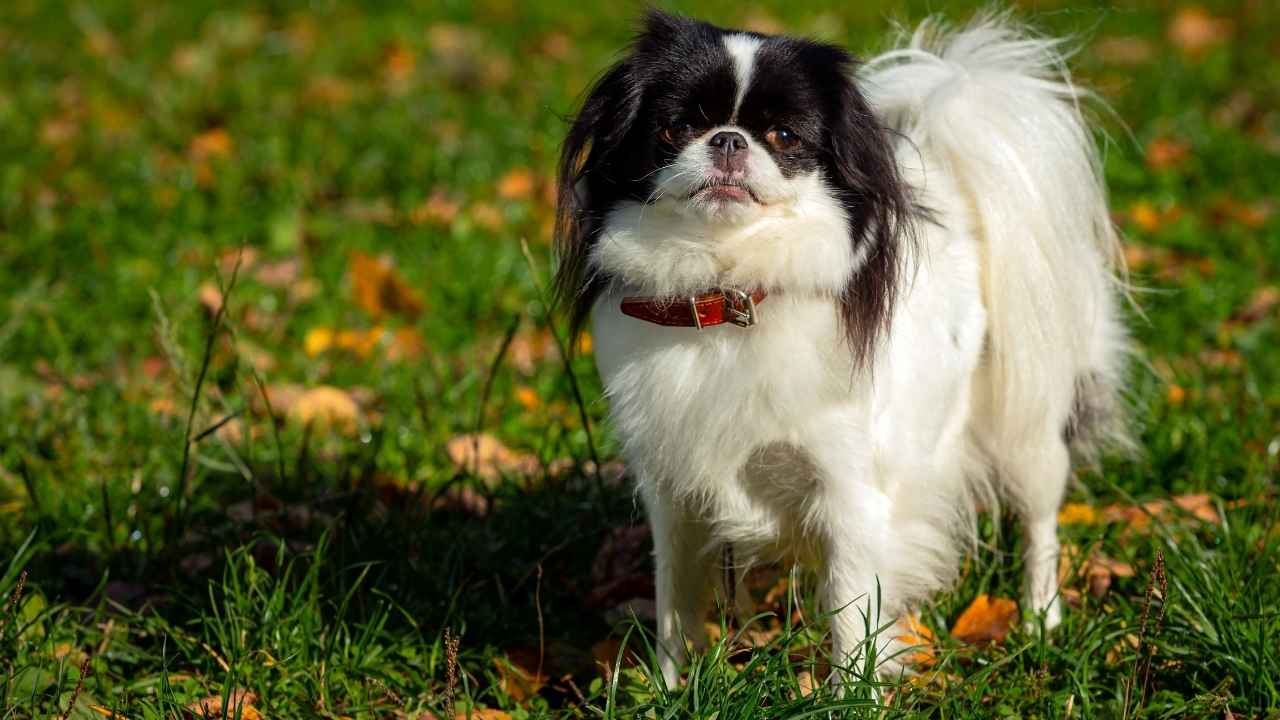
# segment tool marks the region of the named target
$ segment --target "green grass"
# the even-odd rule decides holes
[[[1280,710],[1280,555],[1275,480],[1280,442],[1280,314],[1242,312],[1275,279],[1280,257],[1280,49],[1273,36],[1280,18],[1267,2],[1209,2],[1209,12],[1230,22],[1230,38],[1193,57],[1167,40],[1173,9],[1145,3],[1023,2],[1023,11],[1043,29],[1080,36],[1076,69],[1117,111],[1103,120],[1116,219],[1128,236],[1143,316],[1133,320],[1143,354],[1130,379],[1143,456],[1082,474],[1071,499],[1098,507],[1209,492],[1222,522],[1206,523],[1172,513],[1143,532],[1121,523],[1064,526],[1063,541],[1134,565],[1101,599],[1087,593],[1052,635],[1017,630],[1001,645],[975,649],[944,632],[978,593],[1017,598],[1021,567],[1014,526],[995,518],[957,586],[921,611],[940,639],[935,674],[893,689],[860,674],[843,696],[798,693],[801,674],[821,667],[821,620],[790,627],[755,653],[722,642],[696,660],[683,690],[658,687],[645,627],[592,600],[597,552],[643,518],[627,487],[582,471],[594,451],[604,461],[617,456],[589,353],[573,361],[591,437],[556,352],[527,352],[549,325],[538,290],[548,274],[549,174],[573,102],[625,41],[634,9],[552,2],[256,3],[10,0],[0,5],[0,718],[61,717],[182,717],[189,702],[243,688],[266,717],[411,717],[489,707],[523,717],[882,717],[1276,717]],[[820,10],[801,3],[704,1],[671,6],[724,23],[766,22],[870,51],[892,19],[918,20],[932,3],[842,3]],[[489,481],[458,470],[445,451],[448,439],[479,428],[545,465],[568,457],[576,469],[546,474],[532,465]],[[270,419],[262,395],[283,407],[286,385],[342,387],[360,402],[352,433]],[[352,252],[389,255],[424,309],[375,317],[353,299]],[[414,330],[424,347],[407,359],[387,351],[306,353],[309,330]],[[548,683],[529,698],[502,668],[541,655]],[[201,284],[228,286],[240,247],[246,253],[221,322],[199,302]],[[605,674],[591,653],[624,636],[640,665]],[[437,505],[464,487],[488,504],[483,518]],[[1153,140],[1168,139],[1187,151],[1167,164],[1146,162]],[[262,265],[298,260],[282,287]],[[527,167],[533,188],[500,179]],[[445,634],[459,642],[456,666]]]

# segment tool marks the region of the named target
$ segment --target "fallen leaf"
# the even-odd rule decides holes
[[[524,200],[532,196],[535,184],[532,172],[527,167],[518,167],[511,170],[499,180],[497,187],[498,194],[501,198],[509,200]]]
[[[447,225],[453,222],[459,214],[461,209],[461,204],[455,200],[451,199],[446,193],[440,190],[436,190],[422,203],[409,212],[409,219],[412,224],[417,225],[431,224],[438,225]]]
[[[1095,508],[1085,503],[1070,502],[1063,505],[1058,514],[1058,524],[1063,525],[1093,525],[1099,521],[1099,514]]]
[[[195,160],[200,161],[230,156],[234,148],[234,143],[230,135],[224,128],[214,127],[201,133],[192,139],[188,149],[189,155]]]
[[[1150,41],[1138,36],[1115,36],[1101,39],[1092,45],[1091,51],[1104,62],[1113,65],[1132,67],[1150,62],[1155,57],[1155,51]]]
[[[1211,498],[1208,494],[1200,493],[1199,494],[1179,495],[1172,498],[1173,503],[1182,510],[1189,513],[1198,520],[1209,523],[1216,523],[1221,520]]]
[[[88,705],[90,710],[98,714],[111,720],[129,720],[128,716],[121,715],[101,705]]]
[[[1152,170],[1163,171],[1175,169],[1183,165],[1191,156],[1191,147],[1183,141],[1165,137],[1153,139],[1148,145],[1146,151],[1146,163]]]
[[[1167,389],[1166,393],[1168,401],[1171,405],[1178,406],[1184,403],[1187,395],[1186,391],[1181,385],[1175,384],[1170,384]]]
[[[535,474],[542,468],[536,456],[512,450],[496,438],[487,433],[458,435],[452,438],[446,443],[446,453],[454,464],[459,468],[490,481],[498,479],[501,475],[514,475],[523,476]]]
[[[472,708],[467,711],[458,711],[455,715],[455,720],[511,720],[511,715],[504,711],[491,708]]]
[[[412,327],[400,327],[395,330],[390,339],[390,343],[387,349],[387,359],[393,362],[400,362],[417,359],[426,352],[426,344],[420,333]]]
[[[992,598],[985,594],[980,594],[958,617],[951,630],[951,634],[954,638],[971,644],[986,643],[999,643],[1003,641],[1019,614],[1017,604],[1012,600],[998,597]]]
[[[197,293],[198,300],[206,312],[211,316],[215,315],[223,305],[223,295],[217,286],[211,282],[204,282],[199,287]]]
[[[307,331],[304,337],[303,348],[306,355],[310,357],[315,357],[327,351],[333,346],[335,335],[334,329],[323,327],[317,327]]]
[[[470,208],[468,215],[476,225],[491,232],[497,232],[503,229],[505,221],[501,211],[495,206],[487,203],[477,203]]]
[[[471,487],[455,483],[445,490],[444,494],[435,500],[433,509],[445,512],[466,515],[478,519],[486,517],[489,511],[490,505],[489,499]]]
[[[920,622],[918,613],[911,613],[899,619],[897,623],[900,633],[895,639],[907,646],[913,646],[912,651],[899,656],[904,662],[915,665],[928,666],[936,662],[936,658],[933,647],[935,640],[932,630]]]
[[[1244,203],[1229,197],[1223,197],[1214,203],[1210,211],[1214,223],[1220,226],[1229,222],[1238,224],[1246,228],[1255,230],[1264,227],[1270,219],[1275,209],[1273,203],[1268,201],[1253,203]]]
[[[322,105],[332,110],[346,105],[354,95],[352,85],[341,77],[331,75],[321,74],[315,76],[310,79],[303,94],[304,99],[308,104]]]
[[[547,329],[538,329],[534,330],[521,330],[513,337],[508,349],[508,357],[513,366],[523,375],[529,376],[535,373],[539,364],[555,358],[557,354],[554,338]]]
[[[355,250],[349,257],[349,269],[355,303],[377,320],[391,313],[398,314],[414,320],[424,309],[423,302],[396,270],[389,256],[377,257]]]
[[[507,651],[504,657],[494,657],[493,662],[499,676],[499,687],[517,703],[522,703],[537,694],[546,685],[548,678],[542,667],[544,660],[536,649],[526,648],[515,648]]]
[[[383,62],[383,74],[390,82],[404,82],[412,75],[416,67],[417,61],[416,55],[408,49],[400,45],[394,45],[385,50]]]
[[[522,385],[516,387],[514,394],[517,401],[525,410],[531,411],[537,408],[541,403],[541,399],[536,390],[528,386]]]
[[[288,258],[280,260],[261,264],[254,273],[254,278],[263,285],[275,289],[287,289],[297,281],[302,271],[302,261],[298,258]]]
[[[1256,322],[1271,314],[1274,309],[1280,305],[1280,287],[1268,285],[1256,289],[1244,307],[1239,309],[1232,316],[1234,320],[1245,323],[1251,323]]]
[[[591,648],[591,654],[596,664],[601,670],[606,682],[610,681],[616,660],[622,647],[621,641],[617,638],[611,636],[593,644]],[[627,667],[636,667],[639,662],[633,649],[629,646],[622,656],[622,666]]]
[[[303,391],[288,410],[288,416],[305,426],[321,429],[334,429],[350,435],[355,431],[360,415],[359,406],[350,394],[343,390],[330,386],[320,386]]]
[[[1204,8],[1197,6],[1187,6],[1178,10],[1171,20],[1167,30],[1167,36],[1171,43],[1185,54],[1193,58],[1202,55],[1211,48],[1223,44],[1231,38],[1234,28],[1230,21],[1212,16]]]
[[[232,692],[230,696],[224,699],[222,695],[213,695],[194,702],[186,706],[187,710],[199,718],[230,718],[235,717],[238,710],[241,720],[261,720],[262,716],[253,705],[257,700],[257,694],[241,689],[237,689]]]

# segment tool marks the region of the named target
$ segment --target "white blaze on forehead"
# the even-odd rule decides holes
[[[743,34],[732,34],[724,36],[724,43],[733,63],[737,86],[737,90],[734,107],[734,115],[736,115],[750,84],[756,54],[761,44],[761,39]]]

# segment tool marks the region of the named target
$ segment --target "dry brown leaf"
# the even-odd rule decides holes
[[[503,229],[505,221],[501,211],[494,205],[486,203],[477,203],[471,207],[468,213],[472,221],[478,226],[491,232],[497,232]]]
[[[511,170],[499,180],[497,187],[498,196],[507,200],[524,200],[531,197],[535,188],[534,175],[528,167],[518,167]]]
[[[355,303],[376,319],[392,314],[398,314],[414,320],[424,309],[423,302],[396,270],[389,256],[377,257],[355,250],[349,257],[349,270]]]
[[[1155,55],[1155,51],[1150,41],[1138,36],[1115,36],[1101,39],[1092,45],[1092,52],[1104,62],[1113,65],[1129,67],[1140,65],[1151,61]]]
[[[514,394],[517,401],[526,411],[531,411],[537,408],[541,403],[541,399],[536,390],[528,386],[520,385],[515,388]]]
[[[224,699],[222,695],[213,695],[194,702],[186,706],[186,710],[199,718],[210,718],[235,717],[238,709],[242,720],[261,720],[262,716],[253,704],[257,701],[257,694],[241,689],[237,689],[232,692],[230,696]]]
[[[913,665],[924,666],[930,666],[936,662],[934,648],[935,636],[931,629],[920,622],[918,613],[912,613],[899,619],[897,623],[901,633],[896,636],[897,640],[907,646],[913,646],[912,652],[898,656],[905,662]]]
[[[461,203],[450,198],[444,191],[436,190],[424,201],[408,213],[410,222],[415,225],[431,224],[436,225],[448,225],[456,219],[461,210]]]
[[[1171,501],[1182,510],[1190,514],[1197,519],[1203,522],[1212,523],[1220,522],[1220,518],[1210,495],[1202,493],[1174,496]]]
[[[455,483],[445,490],[444,495],[435,500],[433,509],[446,512],[466,515],[477,519],[487,517],[490,506],[489,499],[472,488],[468,486]]]
[[[1259,229],[1265,226],[1270,219],[1275,209],[1272,202],[1266,201],[1251,203],[1245,203],[1229,197],[1224,197],[1216,201],[1210,210],[1211,217],[1214,223],[1218,225],[1229,223],[1235,223],[1249,229]]]
[[[309,426],[319,429],[332,429],[348,434],[354,433],[360,418],[359,407],[352,395],[341,389],[330,386],[319,386],[303,391],[292,404],[287,411],[288,416],[305,426]]]
[[[1233,319],[1240,322],[1249,323],[1257,322],[1271,314],[1280,303],[1280,287],[1268,285],[1256,289],[1244,307],[1240,309],[1233,315]]]
[[[506,651],[505,657],[494,657],[493,662],[499,676],[499,687],[517,703],[522,703],[537,694],[547,683],[548,677],[542,666],[544,658],[540,657],[538,650],[530,648],[517,648]]]
[[[1167,30],[1167,36],[1171,43],[1189,57],[1198,57],[1210,49],[1226,42],[1231,38],[1233,31],[1233,24],[1228,20],[1211,16],[1204,8],[1197,6],[1187,6],[1178,10],[1171,20]]]
[[[535,374],[538,364],[555,358],[557,353],[554,336],[545,328],[533,330],[521,330],[513,337],[508,349],[508,357],[513,366],[522,374],[527,376]]]
[[[199,287],[197,293],[198,300],[206,312],[211,316],[215,315],[223,305],[223,295],[217,286],[211,282],[204,282]]]
[[[512,450],[496,438],[487,433],[458,435],[452,438],[446,443],[446,452],[453,463],[458,467],[487,480],[495,480],[504,474],[524,476],[537,473],[541,466],[535,455]]]
[[[1085,503],[1071,502],[1064,504],[1058,513],[1058,524],[1063,525],[1093,525],[1098,523],[1100,519],[1098,512],[1094,507]]]
[[[254,273],[254,278],[262,285],[275,289],[287,289],[296,283],[302,272],[302,260],[295,257],[260,264]]]
[[[1191,148],[1187,143],[1173,138],[1162,137],[1152,140],[1148,145],[1146,151],[1146,164],[1153,170],[1162,171],[1175,169],[1183,165],[1191,157]]]
[[[468,711],[460,711],[455,714],[455,720],[511,720],[511,715],[504,711],[498,709],[488,708],[473,708]]]
[[[338,76],[324,74],[320,74],[311,78],[303,94],[304,101],[309,104],[322,105],[332,110],[346,105],[353,96],[354,92],[350,83]]]
[[[425,353],[426,349],[425,341],[415,328],[407,327],[400,327],[395,330],[390,339],[390,343],[387,349],[387,359],[393,362],[400,362],[417,359]]]
[[[189,155],[195,160],[200,161],[230,156],[234,148],[234,143],[230,135],[224,128],[214,127],[201,133],[192,139],[188,149]]]
[[[405,81],[411,77],[416,67],[417,61],[416,55],[408,49],[400,45],[394,45],[385,50],[382,69],[384,75],[388,81],[399,83]]]
[[[998,643],[1002,642],[1019,615],[1018,606],[1013,600],[998,597],[992,598],[985,594],[980,594],[958,617],[951,630],[951,635],[961,641],[974,644],[983,643]]]

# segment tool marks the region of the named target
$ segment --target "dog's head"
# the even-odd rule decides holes
[[[862,357],[889,316],[897,267],[896,240],[908,205],[888,139],[852,79],[853,59],[839,47],[798,39],[735,31],[652,11],[626,57],[605,73],[590,92],[565,141],[559,171],[558,290],[573,306],[574,327],[580,325],[600,291],[613,279],[635,284],[626,267],[615,267],[597,247],[616,225],[633,241],[620,263],[644,266],[643,271],[680,277],[638,284],[682,291],[728,282],[763,286],[770,291],[823,291],[835,297],[855,352]],[[736,273],[734,253],[752,258]],[[796,260],[808,254],[812,267]]]

